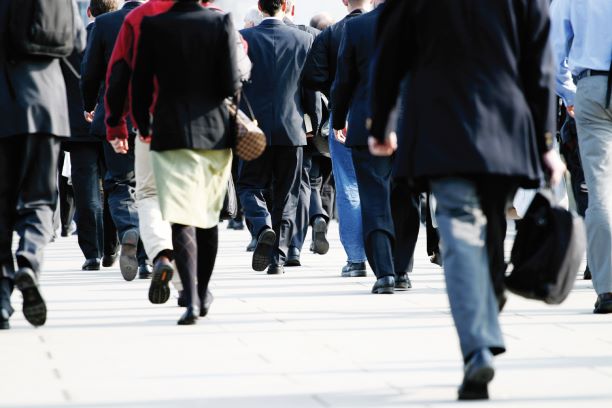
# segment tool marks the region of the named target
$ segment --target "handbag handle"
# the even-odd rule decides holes
[[[251,105],[244,91],[241,91],[240,94],[243,99],[244,97],[244,100],[247,106],[249,112],[250,118],[252,121],[256,122],[256,119]]]

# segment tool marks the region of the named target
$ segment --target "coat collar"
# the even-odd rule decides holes
[[[121,9],[131,10],[134,9],[139,6],[143,4],[143,1],[132,0],[125,2]]]
[[[285,25],[285,24],[282,20],[273,18],[268,18],[270,19],[265,19],[258,25],[261,26],[274,26]]]
[[[203,10],[204,8],[199,2],[193,1],[177,1],[172,7],[173,12],[174,11],[190,11]]]

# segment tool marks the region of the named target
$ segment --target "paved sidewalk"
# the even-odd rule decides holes
[[[211,288],[216,298],[209,317],[201,320],[197,326],[180,327],[175,324],[181,313],[174,297],[165,305],[153,306],[147,300],[148,281],[123,282],[117,267],[95,272],[80,271],[82,261],[75,238],[62,239],[48,247],[42,285],[50,309],[47,325],[37,330],[28,326],[19,309],[11,320],[13,330],[0,332],[0,407],[244,407],[289,408],[316,407],[429,407],[456,406],[456,389],[463,375],[457,339],[449,312],[441,270],[426,259],[424,238],[419,241],[412,291],[386,296],[368,294],[374,277],[346,279],[338,276],[345,259],[334,224],[331,229],[331,250],[327,256],[303,255],[304,268],[288,269],[286,275],[272,277],[250,270],[250,255],[243,251],[248,241],[247,232],[226,231],[222,225],[220,252]],[[573,295],[559,308],[511,297],[502,318],[508,353],[497,359],[497,375],[489,390],[493,401],[476,406],[523,407],[612,407],[612,315],[598,316],[591,314],[595,296],[590,282],[578,280]],[[20,294],[13,295],[16,308],[20,308]]]

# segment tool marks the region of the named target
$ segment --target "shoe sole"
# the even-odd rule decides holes
[[[99,265],[98,267],[85,267],[81,269],[84,271],[99,271],[100,269]]]
[[[148,297],[150,302],[153,304],[164,304],[170,299],[170,290],[169,283],[173,277],[174,271],[170,265],[165,265],[154,269],[152,276]]]
[[[276,238],[276,234],[271,230],[267,230],[262,233],[258,240],[257,245],[253,253],[252,264],[252,269],[259,272],[266,270],[270,264],[270,255],[274,246]]]
[[[612,303],[608,304],[607,302],[602,308],[602,305],[600,304],[595,308],[593,313],[596,314],[608,314],[612,313]]]
[[[374,294],[394,294],[395,290],[393,287],[380,287],[382,288],[373,289],[372,292]]]
[[[410,284],[396,284],[395,289],[395,290],[402,291],[406,291],[412,288],[412,285]]]
[[[26,273],[18,273],[15,277],[15,286],[22,292],[23,300],[23,313],[27,321],[34,326],[38,327],[45,324],[47,316],[47,310],[46,305],[37,285],[32,276]]]
[[[327,224],[322,220],[316,220],[313,226],[313,241],[312,252],[317,254],[324,255],[329,251],[329,243],[326,238],[327,228]]]
[[[138,273],[137,247],[139,238],[139,235],[134,231],[127,231],[124,235],[121,244],[121,252],[119,261],[121,274],[126,281],[133,281]]]
[[[489,399],[488,390],[487,385],[493,380],[495,373],[494,369],[491,367],[483,367],[471,375],[469,379],[466,379],[459,393],[459,400],[472,400]]]

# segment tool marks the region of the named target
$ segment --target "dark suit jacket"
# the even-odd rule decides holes
[[[130,11],[143,3],[139,1],[128,1],[120,10],[104,14],[96,18],[89,36],[86,52],[83,58],[81,71],[82,75],[81,87],[84,109],[89,112],[95,110],[95,114],[91,129],[91,134],[104,138],[106,135],[104,98],[107,67],[121,26],[125,18]]]
[[[7,36],[9,0],[0,0],[0,138],[18,135],[39,133],[65,137],[70,135],[66,90],[62,76],[59,59],[50,58],[23,58],[13,61],[7,55],[8,40]],[[78,10],[74,9],[76,37],[75,49],[80,52],[85,48],[85,31]]]
[[[253,64],[250,83],[245,86],[244,92],[251,104],[260,127],[266,135],[269,145],[286,146],[306,146],[306,138],[304,126],[304,104],[300,79],[307,56],[313,40],[311,35],[287,26],[281,20],[270,19],[264,21],[259,25],[253,28],[242,30],[241,33],[248,44],[248,55]]]
[[[348,21],[345,26],[338,58],[338,67],[331,93],[331,107],[334,129],[340,130],[344,128],[348,117],[348,131],[346,143],[347,147],[360,146],[367,146],[367,139],[370,131],[366,128],[366,121],[369,116],[369,91],[370,69],[376,46],[376,25],[384,5],[382,5],[373,11]]]
[[[303,79],[304,87],[321,92],[329,98],[332,84],[335,78],[336,72],[338,53],[345,24],[350,19],[360,16],[363,12],[360,10],[355,10],[340,21],[324,30],[315,40],[304,68]]]
[[[84,142],[99,141],[100,139],[94,136],[90,135],[90,130],[91,124],[86,121],[83,114],[84,110],[81,96],[79,80],[74,71],[79,75],[82,59],[82,52],[75,52],[64,61],[61,61],[61,70],[66,88],[66,92],[68,103],[68,109],[70,124],[71,138],[70,142]]]
[[[410,72],[411,84],[407,89],[408,106],[407,133],[401,136],[397,159],[400,163],[399,175],[415,179],[426,179],[443,176],[481,177],[485,175],[508,176],[519,179],[525,187],[538,185],[542,174],[540,157],[550,147],[555,128],[554,66],[549,43],[549,0],[416,0],[412,1],[392,0],[386,5],[385,20],[381,24],[382,34],[373,72],[372,97],[373,120],[372,135],[383,139],[389,113],[396,101],[401,80]]]
[[[138,128],[143,135],[151,135],[149,114],[153,101],[155,78],[158,84],[158,90],[154,113],[151,150],[161,151],[186,148],[211,150],[229,148],[232,143],[229,136],[229,112],[223,100],[236,94],[241,85],[236,56],[236,33],[229,15],[223,15],[205,8],[196,2],[178,2],[168,12],[143,19],[131,87],[132,112]]]

